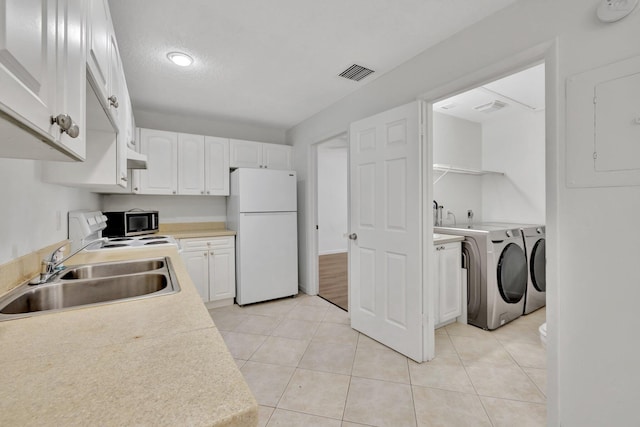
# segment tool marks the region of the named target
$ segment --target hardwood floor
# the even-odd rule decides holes
[[[334,254],[324,255],[319,256],[319,296],[348,311],[348,263],[347,252]]]

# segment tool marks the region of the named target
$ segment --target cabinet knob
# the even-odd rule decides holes
[[[201,191],[200,194],[204,194],[204,191]]]
[[[108,98],[111,106],[115,108],[118,108],[119,105],[117,97],[114,95],[113,95]]]
[[[214,254],[214,252],[210,252],[210,255],[213,256]]]
[[[138,187],[134,187],[134,191],[138,191],[140,189]]]
[[[358,237],[356,233],[352,233],[347,237],[351,240],[357,240]]]
[[[206,194],[210,194],[210,191],[207,191]]]
[[[208,252],[206,252],[205,251],[204,256],[208,256]]]
[[[51,119],[51,124],[56,124],[60,127],[61,131],[67,133],[71,138],[75,138],[79,136],[80,131],[78,125],[74,123],[70,115],[64,114],[60,114],[56,116],[51,116],[50,121]]]
[[[171,192],[173,193],[171,194],[174,194],[175,196],[176,192],[175,190]]]

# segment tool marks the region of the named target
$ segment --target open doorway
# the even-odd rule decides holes
[[[462,243],[463,282],[468,294],[462,304],[468,308],[463,322],[488,330],[500,329],[501,336],[515,330],[513,337],[518,343],[526,337],[535,337],[547,327],[540,327],[546,320],[546,282],[545,259],[546,222],[545,159],[545,64],[539,63],[500,79],[434,103],[432,120],[433,136],[433,183],[434,209],[441,209],[434,217],[434,232],[465,237]],[[544,348],[534,346],[535,351],[544,354]],[[436,327],[443,325],[436,320]]]
[[[348,224],[348,152],[347,135],[343,134],[317,145],[316,181],[317,185],[317,235],[318,257],[318,295],[323,298],[348,312],[348,242],[347,238]]]

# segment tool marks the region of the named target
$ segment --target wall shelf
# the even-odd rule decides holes
[[[443,173],[434,181],[434,185],[435,184],[446,175],[449,173],[463,174],[470,175],[505,175],[501,172],[459,167],[453,165],[437,164],[433,164],[433,172]]]

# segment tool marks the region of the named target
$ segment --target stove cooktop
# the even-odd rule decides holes
[[[94,248],[87,249],[90,250],[112,250],[120,248],[141,248],[148,245],[158,246],[163,245],[169,245],[178,246],[177,241],[173,238],[169,236],[147,236],[123,237],[110,238],[101,245]]]

